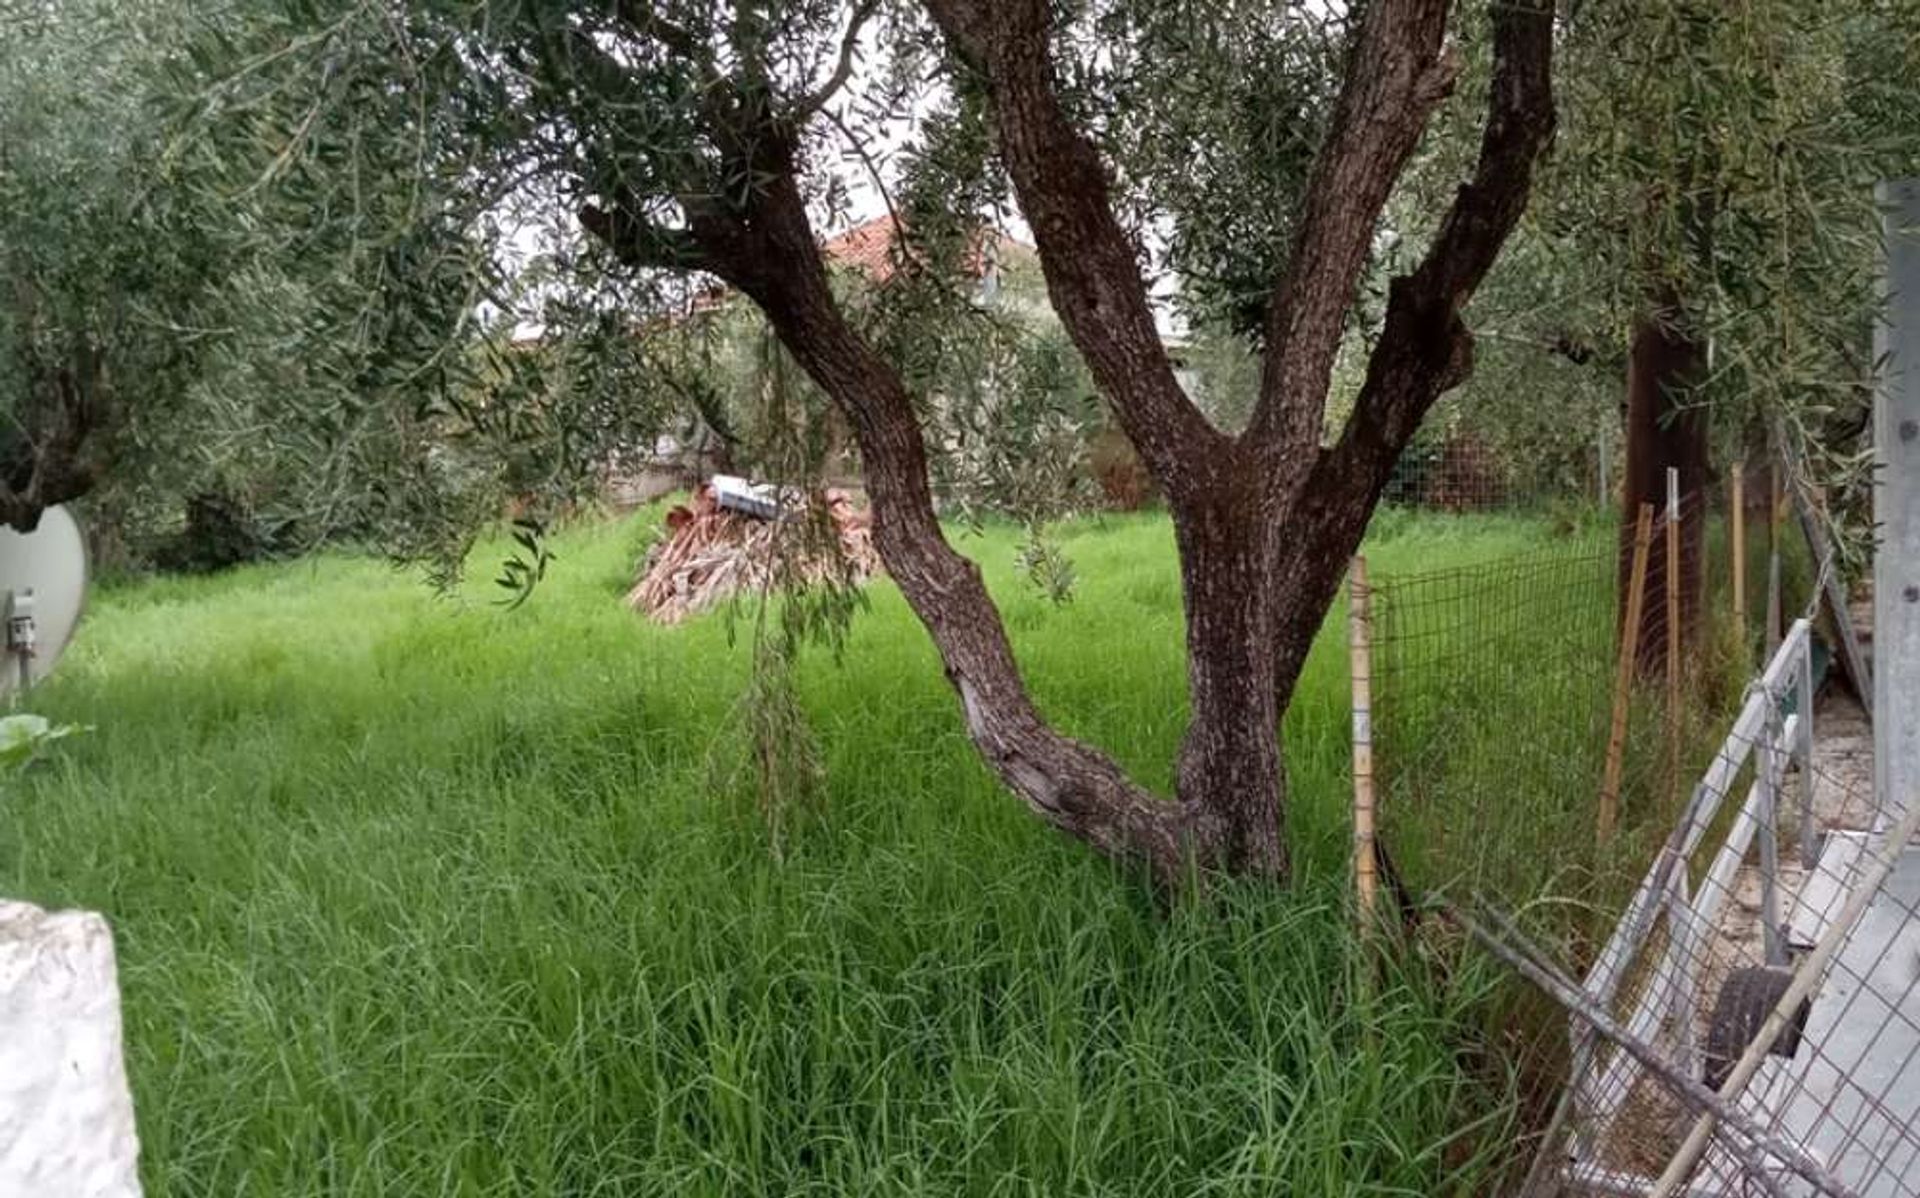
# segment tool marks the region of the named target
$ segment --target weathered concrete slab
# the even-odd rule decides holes
[[[1816,993],[1802,1045],[1781,1085],[1768,1099],[1779,1133],[1808,1149],[1866,1198],[1903,1198],[1920,1181],[1920,1053],[1920,925],[1911,916],[1920,905],[1920,850],[1909,848],[1842,947],[1837,961]]]
[[[0,1195],[17,1198],[137,1198],[141,1194],[136,1169],[138,1147],[133,1109],[123,1063],[121,1018],[112,935],[105,920],[95,912],[48,912],[24,902],[0,900]]]

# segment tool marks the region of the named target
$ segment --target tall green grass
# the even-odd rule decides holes
[[[809,656],[800,683],[827,762],[825,801],[774,861],[753,811],[714,787],[749,655],[717,617],[659,630],[618,602],[654,512],[566,534],[552,575],[525,608],[501,611],[483,585],[446,600],[377,562],[337,556],[100,592],[73,652],[34,708],[91,727],[0,791],[0,894],[106,911],[116,927],[145,1180],[153,1195],[1132,1194],[1473,1194],[1509,1138],[1510,1092],[1471,1040],[1487,977],[1429,975],[1417,963],[1363,991],[1345,931],[1346,669],[1338,626],[1322,637],[1287,723],[1301,884],[1284,893],[1235,890],[1165,913],[1135,880],[1042,827],[996,786],[971,752],[930,646],[893,587],[879,582],[840,662]],[[1083,582],[1073,603],[1056,608],[1015,577],[1012,533],[970,535],[1044,710],[1164,788],[1184,718],[1179,594],[1166,522],[1146,516],[1075,524],[1065,538]],[[1527,520],[1433,518],[1397,523],[1372,551],[1376,569],[1417,569],[1516,552],[1551,534]]]

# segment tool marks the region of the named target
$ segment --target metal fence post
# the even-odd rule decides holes
[[[1767,513],[1768,537],[1768,568],[1764,660],[1771,660],[1783,636],[1781,534],[1782,482],[1779,455],[1776,451],[1769,463],[1768,472],[1769,491]]]
[[[1804,869],[1812,871],[1818,863],[1818,830],[1815,823],[1813,758],[1814,740],[1813,710],[1814,692],[1812,651],[1809,644],[1800,656],[1795,675],[1796,694],[1795,711],[1798,718],[1795,752],[1798,765],[1799,797],[1799,833],[1801,864]]]
[[[1783,731],[1777,697],[1769,691],[1767,720],[1755,770],[1755,784],[1759,799],[1756,817],[1756,834],[1759,862],[1763,948],[1766,963],[1776,967],[1787,963],[1779,889],[1778,818],[1780,785],[1784,777],[1783,760],[1780,742]]]
[[[1671,970],[1665,974],[1670,997],[1669,1007],[1671,1024],[1674,1030],[1674,1053],[1676,1065],[1690,1076],[1697,1071],[1696,1021],[1699,965],[1703,954],[1703,942],[1713,931],[1704,925],[1695,909],[1687,870],[1683,866],[1669,874],[1668,931],[1674,950],[1669,956]]]
[[[1746,618],[1747,614],[1745,512],[1744,484],[1745,464],[1740,462],[1731,470],[1730,521],[1730,550],[1732,581],[1732,602],[1733,618],[1744,656],[1748,642],[1746,638]]]

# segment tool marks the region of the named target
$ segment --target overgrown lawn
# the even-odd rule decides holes
[[[37,711],[93,726],[0,790],[0,894],[108,912],[117,934],[146,1183],[152,1195],[1133,1194],[1415,1194],[1476,1192],[1483,1163],[1508,1145],[1506,1090],[1474,1054],[1472,1008],[1489,979],[1408,972],[1364,995],[1344,928],[1347,688],[1341,612],[1329,621],[1287,723],[1300,884],[1287,893],[1220,892],[1204,904],[1162,913],[1139,882],[1045,829],[996,786],[972,754],[930,645],[893,588],[878,584],[841,661],[808,657],[801,685],[827,764],[824,801],[774,860],[749,797],[720,785],[749,653],[720,617],[655,629],[618,602],[655,511],[567,533],[552,575],[524,608],[501,611],[484,582],[449,600],[375,561],[340,557],[103,589],[59,677],[32,699]],[[1165,519],[1143,516],[1080,523],[1065,538],[1082,583],[1072,604],[1055,608],[1015,576],[1016,537],[999,529],[962,539],[983,564],[1044,709],[1164,788],[1184,718],[1179,593]],[[1520,518],[1390,520],[1392,535],[1369,549],[1376,570],[1423,570],[1537,547],[1552,533]]]

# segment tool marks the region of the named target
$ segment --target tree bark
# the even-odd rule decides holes
[[[1284,800],[1285,778],[1279,736],[1281,701],[1274,670],[1278,661],[1272,641],[1272,610],[1277,601],[1273,572],[1278,521],[1264,518],[1262,480],[1250,470],[1230,464],[1225,474],[1242,485],[1223,487],[1204,501],[1176,505],[1174,516],[1182,573],[1191,714],[1176,768],[1176,792],[1185,806],[1196,814],[1196,840],[1205,846],[1210,863],[1239,874],[1285,877],[1288,866]]]
[[[846,411],[858,442],[875,515],[875,545],[890,573],[933,638],[961,703],[970,738],[990,765],[1043,818],[1116,858],[1142,860],[1164,881],[1173,882],[1199,847],[1191,844],[1187,813],[1136,785],[1106,756],[1053,730],[1033,707],[997,610],[975,564],[950,548],[939,525],[931,495],[924,437],[899,374],[851,327],[835,302],[798,190],[789,176],[772,184],[756,202],[752,228],[763,243],[746,248],[756,266],[735,270],[740,284],[766,313],[775,330],[813,380]]]
[[[1619,560],[1619,623],[1628,610],[1634,520],[1642,503],[1652,504],[1656,513],[1666,513],[1668,468],[1678,469],[1680,506],[1679,601],[1682,644],[1696,644],[1710,459],[1709,422],[1705,408],[1689,403],[1689,394],[1705,367],[1705,349],[1690,332],[1670,292],[1652,296],[1650,313],[1637,320],[1633,330],[1627,381],[1626,454]],[[1663,676],[1667,667],[1666,554],[1657,548],[1648,557],[1637,642],[1637,667],[1643,677]]]

